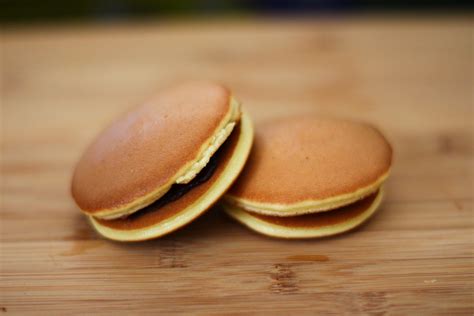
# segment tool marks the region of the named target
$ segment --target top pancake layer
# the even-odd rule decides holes
[[[227,89],[217,84],[206,82],[193,82],[172,87],[161,92],[144,104],[125,114],[103,131],[87,149],[76,166],[72,182],[72,195],[81,209],[92,214],[122,207],[152,193],[154,197],[149,203],[163,195],[174,179],[192,166],[209,144],[215,134],[225,126],[232,114],[231,97]]]
[[[318,201],[353,193],[361,188],[370,186],[387,173],[391,165],[392,149],[381,133],[371,125],[343,120],[307,116],[287,118],[265,122],[257,128],[253,148],[243,172],[228,193],[229,198],[236,198],[242,201],[284,205],[289,205],[306,201]]]

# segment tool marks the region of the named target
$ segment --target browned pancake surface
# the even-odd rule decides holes
[[[146,208],[124,219],[106,220],[96,219],[101,225],[116,229],[127,230],[142,228],[157,224],[177,214],[195,202],[209,190],[214,183],[221,175],[231,158],[237,145],[239,139],[241,128],[239,123],[229,137],[217,152],[213,158],[217,159],[217,167],[211,177],[205,182],[192,189],[180,198],[161,207],[156,209],[153,204]]]
[[[378,193],[378,191],[367,197],[352,204],[333,210],[326,212],[309,214],[296,216],[286,217],[269,216],[253,213],[251,215],[259,219],[272,224],[289,227],[300,228],[314,228],[339,224],[347,221],[358,216],[368,209],[372,204]]]
[[[392,151],[390,146],[381,133],[370,125],[343,120],[319,118],[312,116],[285,118],[265,122],[257,127],[252,151],[243,171],[234,185],[229,191],[230,195],[256,202],[289,204],[309,200],[319,200],[347,193],[351,193],[360,188],[368,186],[374,182],[388,171],[391,163]]]
[[[91,212],[112,208],[126,204],[155,190],[166,183],[187,163],[195,158],[201,146],[211,137],[230,109],[230,95],[228,90],[217,84],[205,82],[193,82],[172,87],[158,94],[143,105],[127,113],[104,130],[88,148],[76,166],[72,183],[72,195],[81,209]]]

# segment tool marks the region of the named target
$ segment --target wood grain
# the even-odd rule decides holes
[[[246,313],[313,314],[468,315],[474,313],[473,122],[473,28],[468,16],[445,18],[360,18],[310,21],[262,20],[76,26],[11,29],[2,33],[1,194],[0,312],[15,314],[160,313],[242,314]],[[159,240],[135,244],[121,244],[103,240],[94,233],[72,202],[68,191],[72,167],[89,140],[110,120],[130,106],[142,101],[158,88],[173,81],[201,77],[220,80],[231,86],[258,123],[262,119],[294,113],[314,113],[369,120],[382,128],[395,147],[395,165],[387,190],[387,198],[379,214],[358,230],[338,237],[306,241],[282,241],[262,237],[231,221],[216,208],[186,228]]]

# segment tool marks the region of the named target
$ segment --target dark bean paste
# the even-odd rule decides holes
[[[167,204],[177,200],[194,188],[204,183],[210,179],[214,173],[217,168],[220,158],[222,152],[225,144],[229,138],[219,147],[219,149],[212,156],[207,164],[189,183],[185,184],[173,184],[168,192],[160,198],[148,206],[142,209],[123,218],[127,218],[132,219],[140,216],[147,212],[154,211],[162,207]]]

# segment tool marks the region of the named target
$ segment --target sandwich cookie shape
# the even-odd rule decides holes
[[[307,116],[286,118],[266,122],[260,125],[255,136],[255,144],[244,169],[236,182],[226,194],[224,208],[234,218],[254,229],[259,225],[278,225],[283,223],[284,218],[289,217],[288,222],[296,222],[292,217],[337,211],[347,210],[344,206],[369,199],[366,209],[350,222],[360,224],[364,216],[372,214],[379,204],[382,196],[381,186],[388,176],[392,158],[392,149],[382,134],[375,128],[367,124],[344,120]],[[293,228],[293,233],[285,237],[316,237],[346,231],[350,225],[341,224],[330,232],[319,235],[314,231],[321,228],[321,225],[300,236],[302,229],[298,226]],[[270,217],[283,217],[277,221],[270,221]]]
[[[126,241],[149,239],[164,235],[186,224],[209,208],[227,189],[240,172],[249,154],[253,137],[252,125],[247,115],[241,111],[240,106],[227,89],[218,84],[210,82],[191,82],[172,87],[159,93],[143,105],[130,111],[106,128],[85,151],[75,168],[71,188],[72,195],[78,206],[90,219],[96,230],[107,238]],[[173,208],[171,213],[164,210]]]

